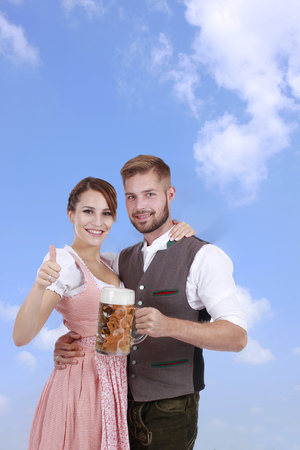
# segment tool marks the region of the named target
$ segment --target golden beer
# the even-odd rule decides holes
[[[113,356],[122,356],[130,353],[130,348],[134,343],[138,343],[145,339],[145,335],[133,339],[132,334],[133,321],[135,312],[135,294],[133,290],[113,287],[104,287],[101,292],[101,300],[99,308],[98,326],[96,342],[96,351],[103,354]]]

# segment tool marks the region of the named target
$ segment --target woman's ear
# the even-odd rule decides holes
[[[70,222],[73,223],[74,222],[73,211],[67,211],[67,214]]]

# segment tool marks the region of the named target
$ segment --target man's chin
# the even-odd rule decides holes
[[[169,213],[168,208],[166,203],[163,213],[158,218],[156,215],[152,215],[149,219],[144,222],[142,221],[140,222],[136,220],[132,220],[130,219],[132,224],[140,233],[144,234],[148,234],[153,232],[159,229],[165,224],[169,217]]]
[[[147,223],[148,222],[139,222],[133,221],[131,220],[132,225],[136,228],[136,230],[140,232],[141,233],[145,234],[151,232],[151,231],[152,225]]]
[[[134,224],[136,223],[133,224],[137,231],[139,231],[139,232],[144,234],[148,233],[150,228],[147,224],[143,223]]]

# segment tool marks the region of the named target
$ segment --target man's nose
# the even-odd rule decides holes
[[[137,211],[141,211],[146,209],[147,205],[146,198],[145,200],[144,196],[140,196],[142,197],[136,197],[135,208]]]

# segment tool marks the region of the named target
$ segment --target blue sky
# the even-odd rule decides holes
[[[90,175],[106,179],[116,187],[119,200],[118,219],[102,250],[117,252],[141,239],[127,219],[119,170],[128,159],[139,154],[153,154],[162,158],[171,166],[176,195],[172,208],[172,216],[192,224],[199,236],[221,247],[232,258],[239,297],[249,321],[249,344],[241,354],[205,351],[206,371],[206,388],[201,395],[197,450],[300,450],[300,430],[299,243],[300,135],[299,131],[300,67],[300,6],[297,0],[276,1],[264,0],[132,0],[128,1],[72,0],[41,1],[33,0],[1,0],[0,5],[0,143],[2,159],[1,169],[1,254],[0,331],[2,360],[0,380],[0,450],[26,450],[34,410],[43,386],[52,369],[52,350],[55,339],[63,330],[59,315],[54,313],[34,342],[23,348],[15,348],[11,337],[15,315],[35,279],[36,271],[51,244],[60,247],[72,242],[73,233],[65,212],[69,192],[80,179]]]

